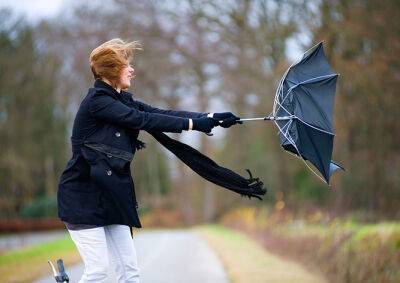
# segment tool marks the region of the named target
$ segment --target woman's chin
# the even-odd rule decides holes
[[[126,83],[122,85],[121,88],[121,89],[125,90],[129,88],[131,85],[131,83]]]

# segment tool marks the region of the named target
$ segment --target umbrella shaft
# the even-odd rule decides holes
[[[241,119],[238,121],[250,121],[267,120],[290,120],[294,118],[296,116],[292,115],[291,116],[287,116],[277,117],[270,116],[254,118],[247,118]]]

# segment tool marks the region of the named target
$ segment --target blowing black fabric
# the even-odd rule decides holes
[[[227,168],[221,167],[214,161],[188,145],[171,138],[164,133],[145,130],[150,134],[160,143],[170,151],[195,172],[207,180],[215,184],[228,189],[244,196],[248,196],[249,198],[254,197],[263,200],[260,196],[265,194],[267,190],[263,186],[263,182],[258,179],[260,178],[253,178],[249,169],[246,169],[249,174],[249,178],[247,179]],[[145,143],[136,138],[136,143],[135,145],[137,151],[145,147]],[[132,104],[132,106],[142,111],[144,111],[143,105]]]
[[[260,178],[253,178],[249,169],[246,169],[250,176],[248,179],[243,177],[229,169],[220,166],[214,161],[188,145],[171,138],[162,132],[158,132],[146,131],[150,134],[160,143],[175,155],[195,172],[207,180],[215,184],[228,189],[244,196],[257,198],[261,200],[263,199],[259,196],[265,194],[267,190],[263,186],[263,182],[258,179]],[[146,146],[142,141],[138,140],[137,150]]]

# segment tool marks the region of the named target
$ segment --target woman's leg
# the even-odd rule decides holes
[[[107,245],[104,227],[97,227],[99,228],[94,228],[78,230],[68,230],[72,239],[74,242],[80,254],[85,266],[84,273],[80,279],[79,283],[101,283],[106,281],[108,274],[108,266],[109,266]]]
[[[106,236],[107,244],[109,248],[109,252],[114,266],[117,277],[117,283],[139,283],[139,269],[137,259],[136,250],[134,246],[134,243],[131,237],[130,230],[129,226],[123,225],[109,225],[104,227]]]

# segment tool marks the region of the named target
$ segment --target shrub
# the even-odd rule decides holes
[[[57,203],[56,196],[44,196],[42,197],[38,197],[22,207],[20,211],[19,216],[22,218],[36,218],[53,217],[57,217]]]

